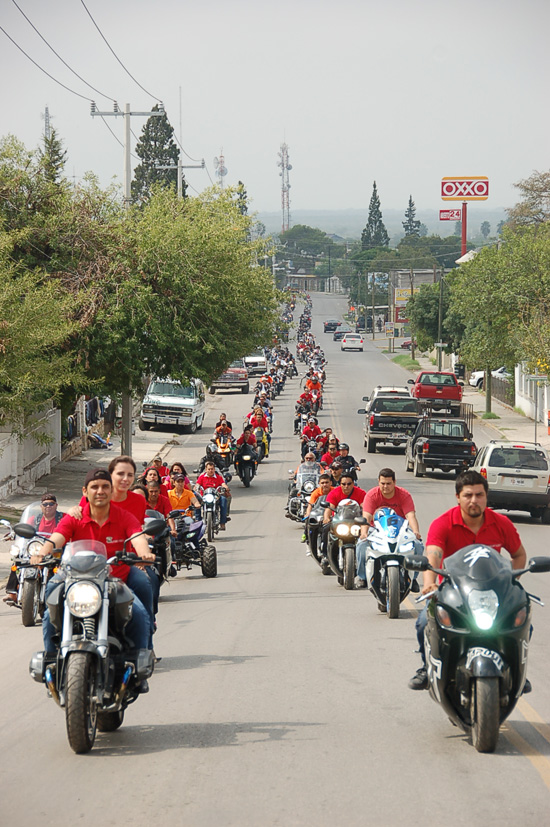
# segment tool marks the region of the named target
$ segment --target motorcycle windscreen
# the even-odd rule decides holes
[[[376,511],[373,518],[374,525],[384,532],[390,540],[395,540],[398,536],[402,526],[405,520],[390,509],[386,508],[383,508]]]

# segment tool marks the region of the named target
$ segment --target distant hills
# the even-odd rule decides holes
[[[334,234],[350,240],[359,239],[368,219],[368,207],[364,209],[330,210],[291,210],[291,225],[302,224],[320,229],[329,234]],[[470,203],[468,207],[468,238],[479,236],[481,222],[488,221],[491,226],[490,236],[496,235],[497,225],[507,217],[504,208],[491,208]],[[437,234],[441,236],[453,235],[455,227],[454,222],[439,221],[439,210],[417,210],[416,218],[426,225],[430,234]],[[404,210],[383,209],[383,219],[392,242],[397,241],[395,237],[403,235],[402,223],[405,219]],[[281,230],[282,212],[258,212],[258,218],[266,227],[268,234],[278,234]],[[458,208],[461,204],[448,202],[442,205],[441,209]]]

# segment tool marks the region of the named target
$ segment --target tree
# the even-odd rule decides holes
[[[487,239],[490,234],[491,227],[489,222],[487,221],[483,221],[480,227],[480,231],[483,236],[484,239]]]
[[[409,200],[408,207],[405,213],[405,221],[401,223],[405,231],[405,237],[420,237],[420,230],[421,222],[415,219],[416,211],[415,205],[412,199],[412,195],[410,195]]]
[[[528,178],[518,182],[514,185],[520,192],[523,200],[508,210],[508,220],[513,229],[522,226],[535,225],[550,221],[550,172],[540,172],[536,171]]]
[[[51,183],[60,184],[62,175],[66,161],[67,154],[63,147],[61,140],[58,138],[57,131],[52,126],[49,136],[45,135],[43,139],[43,147],[39,157],[46,179]]]
[[[376,181],[373,182],[373,190],[369,206],[369,211],[367,223],[362,233],[361,240],[362,249],[365,250],[376,247],[387,247],[389,244],[389,236],[382,219],[381,207],[376,185]]]
[[[423,223],[421,223],[419,229],[419,233],[420,237],[426,237],[428,234],[428,227]]]
[[[454,231],[454,235],[460,237],[462,232],[462,223],[461,221],[457,221],[455,222]]]
[[[238,181],[236,190],[237,196],[236,198],[239,211],[242,215],[246,215],[248,212],[248,199],[247,192],[242,181]]]
[[[149,198],[154,184],[159,184],[177,190],[177,167],[180,151],[173,139],[174,131],[168,120],[167,116],[164,111],[161,116],[150,116],[143,128],[142,134],[136,145],[135,151],[142,162],[134,169],[134,178],[131,184],[132,200],[137,203],[143,202]],[[186,197],[187,184],[183,178],[183,196]],[[169,169],[159,169],[160,165],[173,167]],[[151,111],[158,111],[159,107],[155,105]]]

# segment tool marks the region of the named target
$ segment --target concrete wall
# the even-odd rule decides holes
[[[549,410],[550,410],[550,395],[548,383],[546,378],[540,382],[526,378],[526,369],[524,363],[515,367],[515,405],[522,410],[525,415],[531,418],[546,424]]]
[[[4,499],[15,491],[31,489],[40,477],[50,473],[52,465],[61,460],[61,413],[59,409],[51,408],[36,417],[28,436],[21,440],[7,432],[0,432],[0,499]],[[48,444],[41,444],[33,437],[33,433],[46,435],[49,439]]]

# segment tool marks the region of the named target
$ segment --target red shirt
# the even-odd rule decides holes
[[[128,490],[126,500],[117,502],[111,501],[111,504],[122,510],[131,514],[136,518],[141,525],[143,525],[145,518],[145,512],[148,507],[145,497],[133,491],[129,491]],[[87,499],[84,495],[79,504],[82,509],[89,503]]]
[[[476,535],[464,523],[459,505],[434,520],[429,529],[426,542],[426,547],[432,545],[443,549],[443,559],[468,545],[475,544],[486,544],[500,553],[503,547],[513,556],[521,546],[521,540],[515,526],[508,517],[494,512],[491,508],[486,508],[484,514],[484,522]]]
[[[355,485],[350,493],[344,493],[343,489],[339,486],[330,491],[326,498],[327,502],[336,507],[343,499],[351,499],[362,505],[365,497],[366,493],[363,489]]]
[[[315,439],[322,433],[320,427],[317,425],[311,426],[307,425],[304,429],[301,436],[305,436],[309,441]]]
[[[267,431],[269,426],[268,421],[264,414],[259,422],[254,414],[252,414],[247,417],[249,419],[250,425],[254,428],[259,427]]]
[[[254,447],[257,447],[257,441],[254,435],[250,434],[246,440],[246,444],[250,445]],[[239,445],[243,445],[245,442],[244,434],[243,434],[237,439],[236,444]]]
[[[132,514],[119,508],[111,506],[108,518],[104,524],[100,526],[90,517],[90,507],[88,501],[83,507],[82,519],[78,520],[70,515],[65,515],[57,526],[56,531],[62,534],[67,542],[82,540],[96,540],[105,544],[108,557],[123,549],[124,540],[141,531],[141,525]],[[130,570],[129,566],[125,564],[118,564],[111,567],[113,575],[125,581]]]
[[[363,503],[363,512],[373,515],[378,508],[385,507],[392,508],[400,517],[405,518],[407,513],[415,510],[414,503],[411,495],[403,488],[396,486],[394,495],[390,498],[385,498],[378,486],[368,490]]]
[[[225,479],[221,475],[217,473],[212,476],[208,476],[205,472],[197,478],[197,484],[203,488],[214,487],[216,488],[220,486],[225,485]]]
[[[322,455],[320,462],[325,463],[330,466],[340,455],[340,452],[338,451],[335,452],[333,456],[329,451]]]
[[[162,514],[165,518],[172,511],[171,504],[169,498],[162,494],[159,495],[156,505],[154,506],[150,503],[146,501],[146,509],[155,510]]]

